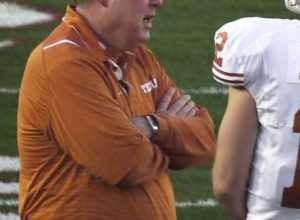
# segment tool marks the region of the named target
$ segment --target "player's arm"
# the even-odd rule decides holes
[[[213,169],[213,189],[215,196],[221,205],[234,219],[239,220],[245,219],[246,211],[247,181],[248,183],[249,172],[257,134],[258,125],[255,102],[254,100],[247,90],[230,87],[229,92],[229,97],[226,111],[219,129],[217,144],[217,151]]]

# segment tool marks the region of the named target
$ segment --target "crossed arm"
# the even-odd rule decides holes
[[[217,142],[217,151],[213,171],[213,190],[216,197],[222,207],[236,220],[244,220],[246,216],[246,207],[247,185],[252,157],[256,140],[258,124],[257,120],[256,107],[254,100],[247,90],[243,89],[239,89],[231,87],[229,90],[229,97],[226,111],[220,127]]]
[[[191,96],[189,95],[184,95],[177,100],[176,99],[175,103],[171,104],[172,99],[175,94],[176,90],[176,89],[172,87],[168,89],[166,93],[162,98],[159,104],[156,112],[167,115],[172,116],[185,118],[186,117],[191,117],[195,116],[196,112],[196,110],[195,103],[191,100]],[[151,129],[148,124],[144,117],[140,116],[136,117],[134,117],[130,119],[131,121],[138,129],[142,133],[150,139],[153,135]]]
[[[211,159],[215,148],[213,124],[207,111],[203,108],[194,109],[194,103],[189,101],[191,97],[182,95],[172,89],[168,90],[165,95],[161,95],[163,91],[156,97],[163,97],[157,107],[157,112],[153,113],[162,126],[161,131],[153,142],[149,140],[147,131],[143,130],[144,122],[138,122],[130,123],[127,115],[122,111],[117,100],[112,97],[111,93],[104,80],[91,68],[85,68],[85,74],[82,74],[82,60],[73,60],[64,65],[68,66],[61,75],[61,70],[54,68],[48,78],[51,97],[49,109],[51,120],[51,125],[56,141],[64,153],[68,154],[71,158],[93,175],[100,178],[105,182],[111,185],[136,186],[153,180],[164,173],[170,168],[178,169],[189,166],[198,165]],[[167,79],[164,88],[172,87]],[[88,64],[93,66],[92,62]]]
[[[205,163],[213,158],[215,149],[215,140],[213,123],[206,109],[200,106],[196,106],[194,102],[191,99],[190,95],[184,95],[177,89],[171,86],[165,92],[159,100],[156,112],[151,114],[156,118],[159,124],[159,132],[151,137],[151,142],[159,146],[162,150],[170,159],[169,168],[175,170],[181,169],[194,166],[197,166]],[[131,120],[138,129],[145,135],[149,137],[152,135],[149,132],[145,121],[140,118],[142,117],[136,117]]]

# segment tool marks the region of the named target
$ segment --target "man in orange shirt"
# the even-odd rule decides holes
[[[215,150],[215,142],[213,122],[205,108],[196,105],[191,100],[189,95],[183,95],[166,73],[153,54],[143,43],[150,38],[150,31],[156,11],[162,4],[162,0],[86,0],[75,6],[69,6],[61,24],[33,51],[27,63],[22,82],[20,93],[18,115],[18,143],[21,164],[19,206],[20,215],[23,220],[174,220],[176,216],[174,195],[168,173],[168,169],[179,169],[202,164],[212,158]]]

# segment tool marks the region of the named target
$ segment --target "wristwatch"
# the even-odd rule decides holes
[[[144,116],[148,124],[152,131],[152,136],[158,133],[159,129],[159,126],[157,121],[154,116],[150,115],[146,115]]]

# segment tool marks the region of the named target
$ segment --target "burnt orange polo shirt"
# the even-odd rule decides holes
[[[126,91],[107,51],[101,44],[85,22],[76,12],[74,8],[69,7],[61,24],[39,45],[35,48],[28,60],[25,70],[20,91],[18,115],[18,143],[20,158],[20,181],[19,210],[22,220],[176,220],[174,195],[168,173],[169,168],[177,169],[198,165],[212,158],[215,148],[213,123],[205,108],[199,107],[197,116],[190,118],[176,118],[155,113],[159,100],[171,86],[175,86],[149,49],[142,45],[130,52],[123,52],[120,64],[122,82],[126,83]],[[141,133],[130,121],[130,117],[146,115],[153,114],[158,120],[160,128],[159,134],[151,141]],[[178,90],[176,98],[182,93]]]

